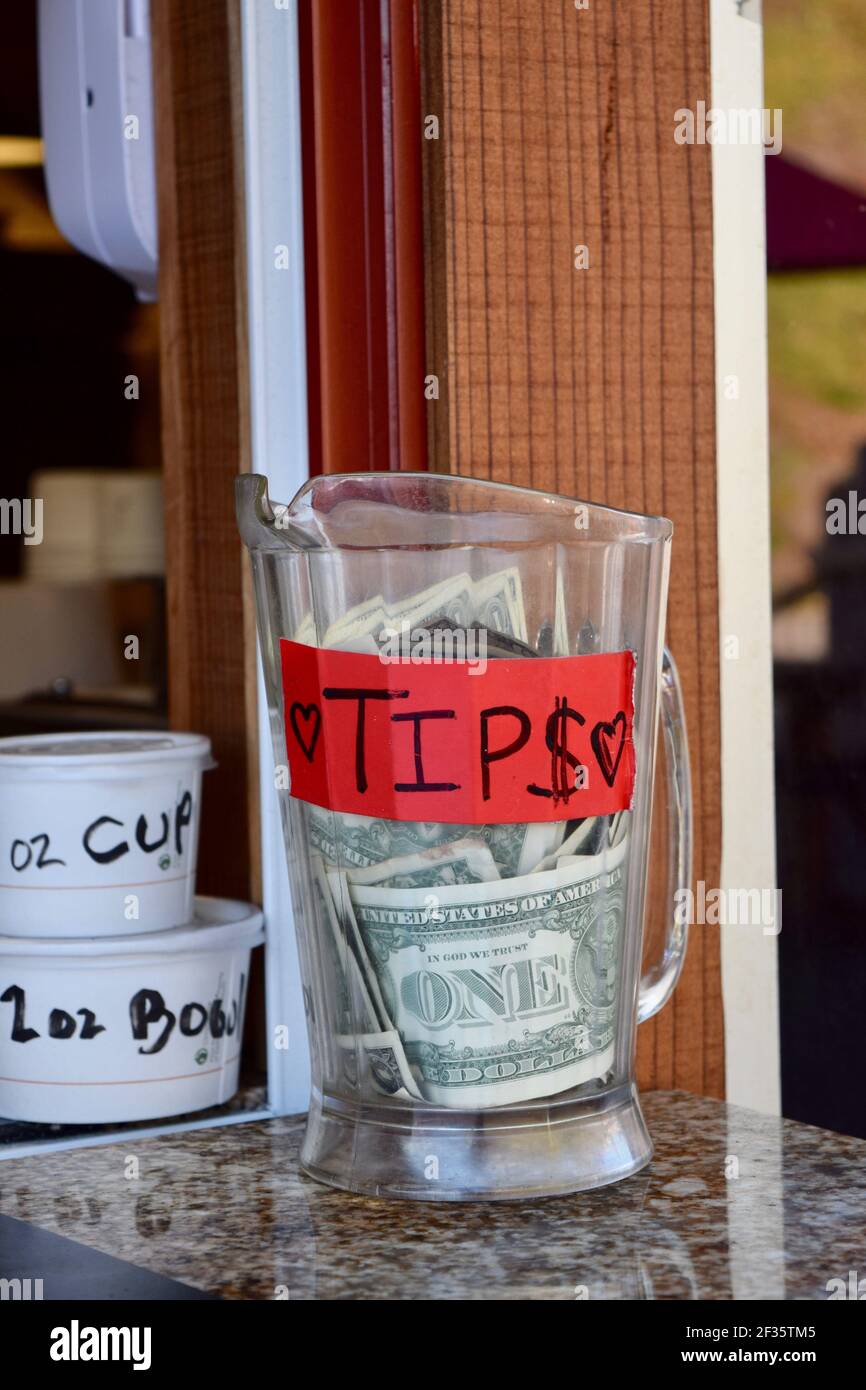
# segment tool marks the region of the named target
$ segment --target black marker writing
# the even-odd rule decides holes
[[[187,790],[183,795],[177,809],[175,821],[175,848],[178,855],[182,855],[182,830],[190,824],[192,819],[193,803],[191,793]]]
[[[132,1038],[143,1045],[137,1049],[143,1055],[156,1055],[164,1049],[177,1025],[183,1037],[197,1037],[206,1027],[214,1039],[234,1036],[243,1012],[246,977],[241,973],[237,998],[227,1003],[219,996],[215,997],[209,1007],[197,1001],[186,1002],[177,1014],[169,1008],[160,990],[142,988],[133,995],[128,1006]],[[73,1012],[55,1006],[48,1012],[47,1033],[52,1041],[91,1040],[106,1032],[106,1026],[98,1022],[93,1010],[83,1007]],[[12,1027],[9,1035],[12,1042],[27,1043],[43,1036],[26,1022],[27,1003],[25,989],[11,984],[0,997],[0,1002],[13,1004]],[[154,1041],[149,1042],[153,1028],[160,1030]]]
[[[113,817],[106,815],[100,817],[89,826],[84,833],[83,840],[83,847],[90,857],[99,864],[106,864],[114,862],[129,850],[129,845],[127,841],[121,841],[110,849],[102,851],[95,849],[91,844],[91,839],[95,832],[105,825],[111,824],[122,828],[122,822]]]
[[[18,986],[10,986],[0,997],[0,1002],[10,1002],[14,1004],[13,1024],[10,1036],[12,1042],[25,1043],[39,1037],[39,1033],[33,1029],[25,1026],[25,1017],[26,999],[24,990]]]
[[[123,822],[112,816],[106,814],[95,819],[85,830],[82,841],[85,851],[92,860],[99,864],[111,864],[130,852],[131,847],[128,839],[119,835],[114,844],[107,844],[106,826],[116,826],[122,833],[125,828]],[[159,812],[160,831],[151,830],[146,814],[139,815],[135,823],[134,840],[139,849],[148,854],[157,852],[168,843],[171,830],[171,819],[167,812]],[[174,810],[174,846],[178,857],[183,853],[183,831],[192,824],[194,806],[191,793],[187,790],[183,794]]]
[[[491,794],[490,785],[490,766],[495,762],[501,761],[513,755],[525,746],[531,734],[531,722],[529,716],[523,711],[513,705],[501,705],[481,711],[481,762],[482,796],[484,800],[488,800]],[[491,750],[489,746],[489,727],[491,719],[505,716],[518,720],[519,731],[512,742],[496,750]]]
[[[435,791],[451,791],[459,789],[459,784],[451,782],[426,782],[424,776],[421,742],[421,721],[427,719],[439,720],[444,719],[453,719],[457,716],[452,708],[448,710],[432,710],[393,714],[391,718],[393,722],[410,722],[414,723],[413,738],[413,748],[416,779],[415,783],[395,783],[395,790],[408,792]]]
[[[563,696],[561,700],[556,696],[555,708],[546,721],[545,743],[551,754],[550,772],[551,786],[549,790],[532,783],[527,785],[527,791],[535,795],[567,801],[580,786],[577,780],[569,786],[568,768],[579,769],[582,765],[579,758],[568,749],[568,719],[573,720],[580,726],[585,725],[585,719],[579,712],[569,707],[567,697]]]
[[[193,1037],[198,1035],[208,1022],[208,1011],[203,1005],[194,1002],[185,1005],[180,1013],[179,1022],[180,1031],[184,1036]],[[199,1016],[198,1022],[194,1024],[193,1019],[197,1012]]]
[[[62,1008],[52,1008],[48,1018],[48,1035],[51,1039],[64,1041],[76,1037],[84,1041],[90,1040],[107,1030],[97,1022],[95,1012],[86,1008],[81,1008],[76,1011],[83,1021],[79,1027],[74,1016]],[[42,1036],[37,1030],[26,1026],[26,994],[23,988],[12,985],[0,997],[0,1002],[14,1003],[14,1010],[12,1028],[10,1036],[12,1042],[26,1043]]]
[[[36,860],[35,867],[41,869],[54,865],[65,866],[65,861],[57,857],[51,858],[46,857],[49,844],[49,836],[45,832],[30,837],[29,842],[21,839],[14,840],[11,847],[10,858],[13,869],[20,872],[29,866],[33,859],[33,847],[41,841]]]
[[[322,690],[323,698],[330,700],[356,700],[358,706],[356,726],[355,761],[356,786],[359,793],[366,792],[368,785],[366,773],[365,752],[366,701],[371,700],[387,700],[408,698],[409,690],[398,691],[356,688],[337,688],[329,687]]]
[[[222,997],[215,997],[209,1008],[197,1001],[191,1001],[183,1005],[178,1016],[170,1009],[160,991],[142,988],[130,1000],[129,1011],[132,1034],[135,1041],[147,1044],[152,1026],[162,1029],[151,1046],[139,1046],[138,1052],[144,1055],[154,1055],[165,1047],[177,1024],[183,1036],[194,1037],[202,1033],[206,1025],[211,1036],[215,1039],[234,1036],[243,1007],[245,975],[241,974],[237,1001],[233,999],[227,1015]]]
[[[144,852],[150,852],[160,848],[167,842],[169,834],[169,821],[167,815],[161,812],[162,830],[161,838],[148,843],[147,836],[148,826],[146,816],[140,815],[136,824],[135,836],[137,844]]]
[[[156,990],[141,989],[131,999],[129,1007],[130,1018],[133,1040],[142,1041],[148,1038],[150,1025],[164,1022],[163,1030],[151,1047],[139,1047],[139,1053],[146,1055],[156,1054],[165,1046],[176,1022],[176,1016],[166,1006],[162,995]]]

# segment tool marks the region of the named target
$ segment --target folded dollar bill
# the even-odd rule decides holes
[[[377,980],[380,999],[401,1040],[408,1063],[426,1100],[450,1107],[479,1109],[551,1095],[606,1075],[613,1062],[618,967],[623,923],[625,839],[614,850],[599,856],[572,858],[564,868],[503,881],[446,885],[435,890],[354,884],[335,871],[327,871],[336,899],[349,897],[367,963]]]

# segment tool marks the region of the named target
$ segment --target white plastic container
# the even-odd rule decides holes
[[[237,1091],[245,1001],[252,949],[264,940],[262,911],[248,904],[219,899],[197,898],[194,924],[162,933],[105,940],[55,940],[0,937],[0,1117],[47,1123],[106,1123],[162,1118],[204,1109],[228,1101]]]
[[[0,934],[30,937],[97,937],[131,935],[169,929],[192,920],[203,770],[213,766],[208,738],[193,733],[133,733],[48,735],[0,739]]]

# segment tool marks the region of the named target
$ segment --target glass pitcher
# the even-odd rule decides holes
[[[662,645],[672,523],[523,488],[450,475],[361,473],[313,478],[288,506],[270,503],[264,476],[244,475],[237,480],[237,520],[252,560],[258,623],[310,1040],[313,1092],[300,1162],[309,1175],[334,1186],[372,1195],[445,1200],[511,1198],[571,1192],[620,1180],[641,1169],[653,1154],[634,1083],[636,1024],[654,1015],[672,994],[682,966],[687,932],[672,903],[691,878],[690,780],[682,701],[674,663]],[[658,710],[661,706],[667,756],[669,921],[662,958],[640,977]]]

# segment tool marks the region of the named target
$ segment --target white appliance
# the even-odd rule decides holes
[[[39,0],[39,80],[47,188],[52,215],[64,235],[82,252],[110,268],[132,284],[141,300],[155,300],[158,266],[149,0]]]

